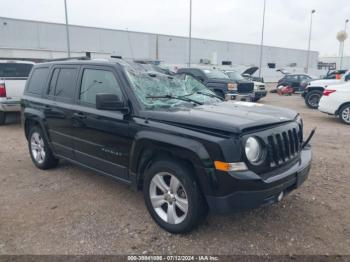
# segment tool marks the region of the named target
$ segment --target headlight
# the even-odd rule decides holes
[[[237,89],[237,84],[232,83],[228,83],[227,87],[229,91],[233,91]]]
[[[246,141],[245,148],[245,152],[246,156],[250,163],[254,164],[258,164],[262,158],[262,148],[259,141],[255,138],[253,137],[249,137]]]

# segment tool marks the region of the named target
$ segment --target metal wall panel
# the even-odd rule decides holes
[[[70,30],[71,46],[72,52],[84,52],[88,51],[98,53],[118,55],[129,58],[145,58],[156,59],[158,52],[158,58],[163,61],[170,64],[186,64],[188,61],[188,38],[184,37],[152,34],[108,29],[77,26],[70,26]],[[38,51],[63,52],[67,49],[65,26],[64,24],[60,24],[5,18],[0,18],[0,33],[1,37],[0,48],[21,49],[32,49]],[[192,50],[192,63],[198,64],[201,59],[208,59],[212,62],[221,64],[222,61],[232,61],[233,64],[254,65],[258,65],[259,61],[260,49],[259,45],[200,39],[193,39]],[[295,62],[298,67],[305,67],[307,52],[302,50],[265,46],[263,50],[264,54],[263,59],[263,64],[266,68],[267,63],[276,63],[277,67],[283,67]],[[318,52],[312,51],[310,58],[310,68],[316,68],[318,60]]]

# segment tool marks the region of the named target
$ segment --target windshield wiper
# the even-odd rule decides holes
[[[145,98],[158,99],[175,99],[184,101],[189,102],[191,102],[199,105],[203,105],[204,104],[200,102],[183,96],[173,96],[169,94],[168,95],[158,96],[148,96]]]
[[[208,96],[213,98],[217,98],[223,101],[225,100],[221,97],[217,95],[209,93],[198,91],[196,92],[195,93]]]

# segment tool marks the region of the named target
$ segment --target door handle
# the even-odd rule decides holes
[[[88,117],[83,113],[74,113],[73,116],[74,118],[85,119]]]

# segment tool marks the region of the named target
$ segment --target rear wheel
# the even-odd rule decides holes
[[[46,170],[47,169],[55,167],[58,163],[58,159],[54,157],[53,153],[49,147],[48,143],[44,136],[42,130],[37,126],[33,126],[30,130],[28,138],[28,145],[31,157],[34,164],[40,169]]]
[[[191,172],[181,162],[166,160],[161,160],[154,163],[146,172],[143,186],[145,202],[149,212],[158,225],[167,231],[173,233],[184,233],[190,231],[199,224],[200,220],[205,217],[207,209],[205,202],[201,194],[197,184],[191,175]]]
[[[0,111],[0,125],[4,125],[6,121],[6,113],[2,111]]]
[[[305,97],[305,102],[308,107],[313,109],[317,109],[318,107],[319,102],[322,96],[322,91],[318,90],[314,90],[307,93]]]
[[[340,110],[339,111],[339,117],[343,123],[350,125],[350,104],[345,104],[347,105],[342,106]]]

